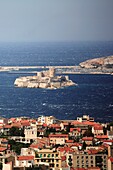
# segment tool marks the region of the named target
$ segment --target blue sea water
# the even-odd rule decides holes
[[[69,75],[72,80],[78,84],[78,86],[61,89],[54,90],[40,89],[36,89],[18,88],[14,87],[14,81],[17,77],[30,75],[28,74],[21,74],[18,70],[18,74],[5,72],[0,72],[0,116],[9,117],[23,116],[36,117],[40,115],[53,115],[59,119],[73,119],[84,114],[88,114],[93,117],[98,121],[108,122],[113,120],[113,76],[109,75]],[[113,55],[113,42],[89,42],[55,43],[49,43],[0,43],[0,66],[12,66],[47,65],[77,65],[81,62],[87,59],[106,56]]]

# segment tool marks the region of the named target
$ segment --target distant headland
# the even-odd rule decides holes
[[[29,76],[17,78],[14,83],[15,86],[20,87],[35,88],[40,88],[55,89],[61,88],[64,87],[73,86],[77,85],[71,80],[70,81],[68,76],[56,76],[55,73],[55,68],[51,67],[49,70],[45,71],[37,72],[37,75],[35,76]]]
[[[37,71],[32,71],[35,69],[50,69],[54,68],[56,73],[59,74],[109,74],[113,75],[113,55],[111,56],[103,57],[91,59],[85,61],[80,63],[79,65],[74,65],[70,66],[72,65],[58,66],[0,66],[0,72],[1,72],[18,73],[19,70],[19,74],[20,73],[37,73]],[[24,70],[29,70],[30,68],[30,72],[26,71]],[[25,71],[22,71],[23,70]]]

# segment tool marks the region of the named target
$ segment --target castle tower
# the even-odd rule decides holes
[[[54,77],[55,75],[55,68],[51,67],[53,68],[49,68],[49,75],[50,77]]]

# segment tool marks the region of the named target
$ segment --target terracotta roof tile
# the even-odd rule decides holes
[[[97,135],[96,138],[99,139],[107,139],[109,137],[106,135]]]
[[[0,148],[0,152],[2,152],[6,150],[7,150],[7,148],[1,147]]]
[[[10,125],[5,125],[2,127],[9,129],[13,126]]]
[[[92,141],[93,139],[93,137],[83,137],[82,140],[87,141]]]
[[[56,137],[57,138],[62,137],[67,138],[68,136],[68,134],[51,134],[50,133],[49,138]]]

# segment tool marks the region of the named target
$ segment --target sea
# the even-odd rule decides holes
[[[47,89],[18,88],[14,86],[14,82],[17,77],[23,76],[34,75],[28,72],[33,71],[39,71],[39,69],[35,69],[33,70],[29,69],[23,70],[8,72],[0,72],[0,117],[6,117],[6,118],[23,116],[27,117],[36,118],[42,115],[50,116],[51,115],[55,116],[58,119],[65,119],[69,120],[74,119],[85,114],[94,117],[96,121],[103,122],[109,122],[113,121],[113,75],[105,75],[73,74],[69,74],[69,78],[79,85],[71,87],[51,90]],[[61,65],[59,66],[68,65],[79,65],[79,63],[89,59],[107,56],[113,55],[113,44],[112,40],[107,42],[27,42],[23,43],[17,42],[18,43],[11,42],[13,43],[0,42],[0,66],[50,66]],[[24,73],[21,72],[24,71]]]

